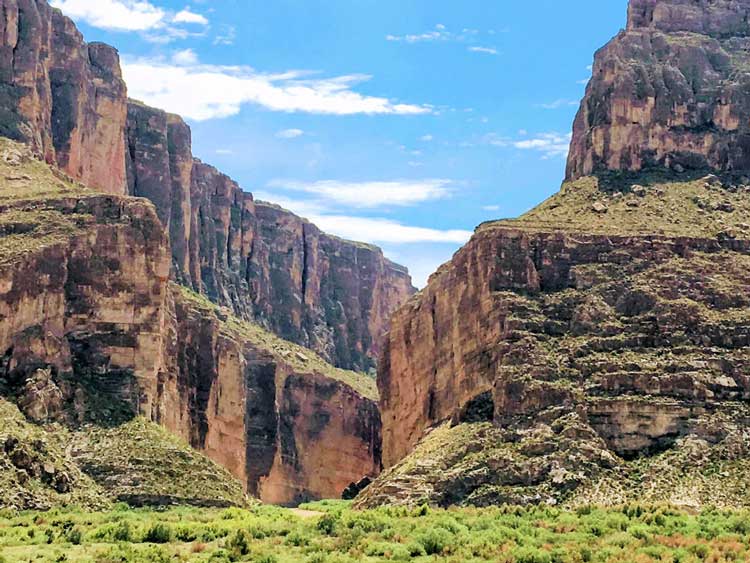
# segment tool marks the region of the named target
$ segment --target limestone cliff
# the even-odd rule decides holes
[[[339,498],[347,487],[365,477],[374,477],[380,472],[380,420],[374,381],[362,375],[333,368],[309,351],[272,335],[259,327],[232,317],[196,294],[176,286],[173,290],[176,326],[173,378],[165,385],[178,399],[176,409],[166,409],[162,423],[228,469],[244,483],[249,493],[265,502],[287,505],[324,498]]]
[[[2,0],[0,23],[0,135],[26,142],[50,163],[55,163],[68,174],[90,186],[110,194],[124,194],[126,186],[124,129],[126,117],[126,88],[121,76],[118,53],[111,47],[98,43],[86,44],[73,22],[42,0]]]
[[[374,367],[380,338],[386,329],[389,314],[414,292],[408,272],[385,258],[378,247],[343,240],[326,234],[304,219],[273,205],[256,202],[231,179],[214,168],[192,157],[190,130],[180,118],[131,101],[128,112],[128,162],[129,194],[146,197],[155,203],[159,217],[170,232],[176,279],[219,304],[227,306],[243,318],[254,320],[282,337],[310,348],[337,366],[364,371]]]
[[[570,177],[558,194],[520,218],[481,225],[470,242],[431,278],[427,288],[394,314],[379,366],[385,473],[358,499],[361,507],[393,502],[410,504],[617,503],[637,500],[691,505],[748,505],[746,472],[750,466],[750,378],[750,303],[748,299],[750,252],[750,181],[735,173],[747,168],[743,136],[750,123],[748,95],[741,69],[750,1],[632,0],[628,28],[597,54],[593,77],[575,124],[569,167]],[[707,168],[721,170],[721,177],[696,171]]]
[[[568,179],[614,170],[638,171],[645,168],[666,166],[677,170],[706,169],[743,175],[750,169],[750,103],[747,95],[750,79],[748,74],[750,37],[750,2],[743,0],[634,0],[630,3],[627,28],[596,54],[591,79],[574,125],[567,172]]]

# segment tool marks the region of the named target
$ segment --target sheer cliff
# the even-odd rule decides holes
[[[109,194],[145,197],[155,204],[159,218],[169,233],[175,279],[229,308],[243,318],[257,321],[280,335],[312,349],[339,367],[364,371],[374,368],[378,342],[387,327],[387,316],[414,292],[407,270],[387,260],[379,249],[325,235],[313,225],[283,210],[258,212],[254,198],[229,177],[192,156],[190,127],[179,117],[128,99],[117,50],[104,44],[87,44],[71,20],[42,0],[1,0],[0,39],[0,135],[29,144],[34,152],[81,183]]]
[[[747,95],[750,79],[747,71],[750,66],[748,23],[750,3],[745,0],[696,1],[688,0],[633,0],[629,6],[627,27],[595,55],[592,77],[575,121],[567,171],[568,180],[614,170],[637,171],[653,167],[670,167],[676,170],[710,170],[743,175],[750,166],[750,106]]]
[[[242,489],[264,501],[288,505],[319,498],[338,498],[349,485],[380,471],[380,421],[374,380],[362,374],[335,368],[309,350],[282,339],[169,280],[171,257],[168,237],[154,205],[146,199],[104,194],[88,189],[36,159],[25,146],[0,139],[0,295],[0,406],[11,414],[0,426],[6,444],[0,458],[0,481],[10,477],[22,493],[4,501],[20,507],[41,507],[56,503],[114,498],[137,504],[183,502],[224,505],[243,503]],[[156,422],[230,471],[243,487],[208,461],[171,441],[150,424]],[[51,448],[32,455],[31,435]],[[84,494],[92,479],[100,488]],[[64,448],[59,440],[67,435],[70,447]]]
[[[695,507],[748,505],[746,472],[750,464],[750,379],[750,315],[747,268],[750,260],[750,180],[743,139],[749,124],[744,42],[750,33],[748,1],[631,0],[628,27],[596,55],[594,73],[574,125],[567,180],[558,194],[518,219],[480,225],[471,241],[431,278],[427,288],[394,314],[379,366],[385,472],[357,500],[362,507],[388,503],[475,504],[670,502]]]

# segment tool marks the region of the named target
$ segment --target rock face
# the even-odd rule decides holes
[[[677,170],[708,169],[740,175],[750,169],[750,102],[747,95],[750,77],[745,71],[750,61],[748,50],[750,43],[750,1],[744,0],[631,0],[627,28],[596,54],[592,76],[575,123],[567,170],[568,180],[613,170],[639,171],[646,168],[667,166]]]
[[[38,154],[83,184],[110,194],[150,198],[171,238],[174,278],[246,318],[256,320],[288,339],[310,347],[338,366],[366,371],[374,367],[378,341],[387,328],[387,316],[414,292],[407,271],[385,259],[379,249],[329,237],[307,222],[287,212],[256,213],[256,203],[232,179],[192,156],[190,129],[181,118],[128,99],[116,49],[100,43],[86,44],[73,22],[42,0],[0,0],[0,136],[25,142]],[[296,269],[287,272],[278,264],[288,260]],[[273,233],[274,225],[291,230],[285,233]],[[266,285],[272,277],[277,286],[271,290]],[[296,300],[295,311],[287,310]],[[343,295],[342,288],[355,293]]]
[[[357,374],[334,369],[304,349],[272,336],[258,327],[235,319],[221,320],[224,313],[175,286],[176,351],[169,355],[175,359],[174,379],[167,383],[167,388],[173,385],[178,408],[167,408],[161,422],[227,468],[244,483],[249,493],[265,502],[288,505],[324,498],[338,498],[347,487],[365,477],[375,477],[380,471],[380,420],[374,383]]]
[[[378,248],[337,238],[323,233],[311,223],[273,205],[256,202],[226,175],[192,157],[190,130],[180,118],[131,101],[128,112],[128,146],[129,194],[148,198],[155,203],[160,218],[170,234],[176,279],[219,304],[228,306],[241,317],[254,320],[282,337],[310,348],[339,367],[364,371],[374,367],[380,338],[387,328],[388,315],[415,291],[407,271],[386,259]]]
[[[118,53],[109,46],[96,43],[87,45],[73,23],[42,0],[2,0],[0,26],[0,134],[29,144],[39,154],[78,180],[107,193],[124,194],[126,189],[124,128],[126,117],[126,89],[121,76]]]
[[[739,173],[749,168],[750,99],[745,71],[750,1],[632,0],[627,29],[596,55],[593,77],[575,124],[568,169],[569,180],[557,195],[520,218],[481,225],[472,240],[432,277],[427,288],[394,314],[379,366],[385,472],[359,496],[360,507],[392,502],[409,504],[612,503],[643,500],[700,506],[708,504],[748,505],[745,472],[750,465],[749,303],[750,230],[744,219],[750,207],[750,189]],[[721,174],[699,178],[698,169],[714,169]],[[633,186],[611,180],[633,176]]]
[[[630,460],[650,458],[680,447],[684,440],[700,440],[718,448],[735,439],[747,453],[748,437],[743,431],[750,397],[749,306],[746,296],[750,250],[749,241],[670,237],[612,236],[542,231],[499,224],[485,227],[432,280],[425,291],[394,315],[379,374],[384,438],[384,465],[394,468],[363,493],[366,506],[389,501],[486,504],[509,502],[559,502],[612,471],[628,476]],[[457,428],[438,438],[430,438],[434,428],[447,424]],[[482,429],[482,423],[492,423],[497,430]]]
[[[293,505],[306,500],[337,497],[353,483],[376,476],[381,466],[381,428],[374,381],[367,376],[334,368],[307,349],[278,338],[257,325],[244,322],[195,293],[169,281],[171,258],[168,237],[155,206],[145,199],[98,194],[72,182],[34,159],[20,145],[0,140],[0,176],[6,179],[0,190],[0,401],[14,405],[28,420],[43,425],[54,422],[83,434],[73,453],[85,471],[120,499],[135,503],[183,501],[223,505],[236,496],[228,487],[213,488],[189,498],[174,487],[159,487],[159,464],[139,463],[134,470],[122,450],[135,439],[154,440],[155,460],[177,448],[151,429],[131,422],[138,415],[164,426],[234,474],[249,492],[268,502]],[[180,454],[185,466],[201,472],[206,464]]]

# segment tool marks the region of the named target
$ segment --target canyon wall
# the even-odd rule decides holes
[[[145,199],[98,194],[72,182],[33,158],[23,147],[4,140],[0,142],[0,175],[9,180],[0,188],[0,397],[18,406],[27,419],[40,425],[56,422],[77,429],[85,425],[109,428],[127,423],[137,414],[162,425],[226,468],[241,482],[249,493],[267,502],[290,504],[321,498],[338,498],[348,486],[380,472],[380,421],[374,381],[366,376],[334,368],[307,349],[278,338],[257,325],[245,322],[190,290],[169,281],[171,261],[169,240],[155,206]],[[151,498],[135,486],[123,487],[133,499]],[[95,456],[85,462],[87,467],[96,465]]]
[[[53,9],[43,0],[2,0],[0,24],[0,135],[25,142],[50,163],[54,163],[73,177],[105,193],[124,194],[126,189],[125,154],[126,86],[122,80],[117,52],[111,47],[98,43],[86,44],[72,21]]]
[[[389,314],[414,292],[407,270],[386,259],[378,247],[344,240],[321,232],[315,225],[279,207],[255,201],[232,180],[214,168],[192,157],[190,130],[179,117],[130,101],[128,112],[128,184],[131,195],[146,197],[155,203],[160,218],[170,232],[176,279],[219,304],[228,306],[241,317],[254,320],[282,337],[310,348],[339,367],[364,371],[374,367],[380,338],[387,328]]]
[[[471,241],[431,278],[427,287],[394,314],[377,371],[383,426],[384,473],[361,495],[359,507],[389,503],[455,505],[665,502],[701,507],[706,505],[747,506],[745,473],[750,465],[750,378],[750,311],[748,267],[750,263],[750,181],[740,173],[750,168],[750,101],[747,76],[750,0],[631,0],[627,28],[596,54],[593,75],[575,122],[568,167],[569,180],[556,195],[518,219],[481,224]]]
[[[80,182],[106,193],[146,197],[154,203],[160,219],[169,232],[174,264],[172,277],[246,318],[255,320],[284,337],[309,347],[339,366],[366,371],[374,367],[378,341],[387,327],[387,315],[414,292],[407,270],[388,261],[379,249],[330,237],[307,222],[287,212],[265,210],[258,214],[251,194],[244,192],[231,178],[192,157],[190,129],[181,118],[128,99],[116,49],[100,43],[86,44],[73,22],[42,0],[2,0],[0,39],[0,135],[27,143],[35,152]],[[276,227],[290,232],[274,232]]]
[[[374,478],[380,471],[380,420],[374,382],[363,376],[331,367],[305,349],[272,336],[258,327],[231,318],[186,290],[174,287],[176,331],[175,349],[168,355],[175,360],[174,377],[166,387],[174,386],[172,397],[180,397],[175,408],[166,408],[161,423],[184,437],[196,448],[229,469],[243,483],[250,494],[266,502],[287,505],[325,498],[339,498],[347,487],[365,477]]]
[[[665,167],[677,170],[706,169],[742,175],[750,168],[750,104],[746,95],[750,82],[745,70],[750,62],[750,27],[748,23],[750,4],[747,0],[632,0],[629,7],[627,28],[595,54],[592,77],[575,121],[567,169],[568,180],[614,170],[636,171],[653,167]]]

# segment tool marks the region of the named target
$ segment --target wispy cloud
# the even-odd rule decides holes
[[[236,27],[229,25],[224,25],[221,29],[220,33],[214,38],[213,45],[233,45],[236,39]]]
[[[447,198],[452,194],[451,186],[452,181],[444,179],[426,179],[422,180],[411,180],[356,182],[329,181],[303,182],[284,180],[272,180],[267,187],[284,191],[301,192],[315,197],[329,205],[332,204],[344,206],[348,208],[373,208],[393,206],[411,206],[423,202]]]
[[[499,54],[497,49],[489,47],[476,46],[472,46],[467,49],[471,52],[487,54],[491,55],[495,55],[495,56]]]
[[[173,27],[177,25],[195,25],[206,26],[210,23],[207,18],[186,8],[176,13],[155,5],[146,0],[52,0],[50,4],[75,20],[84,22],[94,27],[111,31],[130,32],[152,32],[158,30],[163,31],[159,39],[162,43],[177,37],[190,35],[188,31]]]
[[[186,7],[175,15],[172,21],[175,23],[181,23],[203,25],[208,25],[209,23],[208,19],[204,16],[191,11],[190,9]]]
[[[493,212],[501,210],[499,205],[487,205],[482,207],[482,209],[485,211],[489,211]]]
[[[272,111],[338,115],[370,114],[414,115],[432,113],[431,106],[401,103],[387,98],[362,94],[353,89],[372,78],[368,75],[356,74],[326,78],[314,78],[311,72],[292,71],[281,74],[263,74],[247,67],[192,64],[176,64],[159,59],[135,59],[123,56],[123,71],[131,96],[152,105],[198,121],[237,115],[244,104],[255,104]]]
[[[538,107],[549,110],[560,109],[558,108],[573,106],[578,105],[578,101],[562,98],[548,103],[544,103],[538,104]]]
[[[197,54],[191,49],[186,49],[175,52],[172,57],[172,61],[176,64],[181,65],[192,65],[197,64],[198,60]]]
[[[454,32],[450,30],[443,24],[437,24],[433,29],[425,32],[401,35],[396,35],[390,34],[386,36],[386,41],[397,42],[401,42],[410,44],[436,42],[477,43],[482,32],[475,29],[464,28],[459,32]],[[478,45],[474,45],[467,48],[469,52],[498,55],[498,50],[492,47]]]
[[[304,131],[300,129],[286,129],[276,133],[276,138],[287,139],[292,139],[300,137],[304,135]]]
[[[326,205],[319,201],[309,201],[290,198],[275,192],[263,191],[255,191],[256,200],[272,202],[309,220],[325,231],[344,238],[377,244],[445,243],[460,244],[467,242],[472,235],[472,231],[457,229],[442,230],[409,225],[383,217],[364,217],[341,213],[330,213]]]
[[[542,158],[547,159],[567,156],[572,137],[571,133],[564,134],[555,132],[547,132],[528,136],[528,138],[520,139],[499,136],[492,134],[486,136],[484,141],[488,144],[504,148],[509,147],[525,151],[535,151],[542,154]],[[527,133],[523,131],[524,136]]]

